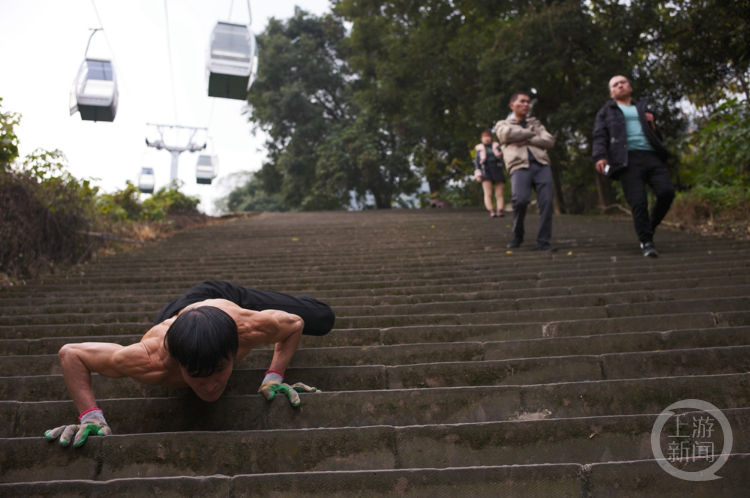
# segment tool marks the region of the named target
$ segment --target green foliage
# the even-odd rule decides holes
[[[250,93],[251,119],[270,134],[269,161],[256,175],[254,185],[286,209],[329,209],[346,207],[353,192],[363,207],[362,199],[373,197],[378,208],[390,207],[420,179],[428,182],[432,197],[454,197],[461,206],[462,192],[471,186],[471,152],[481,130],[508,116],[509,95],[519,90],[532,92],[533,112],[558,139],[550,154],[558,208],[574,214],[617,202],[617,190],[608,179],[595,174],[590,156],[594,115],[608,98],[607,84],[612,75],[623,74],[632,80],[636,98],[648,97],[667,145],[679,144],[686,125],[678,104],[686,97],[703,111],[738,92],[748,95],[748,0],[634,0],[628,3],[617,0],[451,0],[333,0],[333,15],[317,18],[298,10],[287,22],[273,20],[259,39],[262,50],[260,76]],[[711,152],[738,165],[726,148]],[[729,131],[716,129],[705,134],[707,142]],[[669,163],[671,173],[679,173],[679,163]],[[709,151],[708,142],[698,147]],[[348,35],[343,24],[351,25]]]
[[[200,198],[193,196],[189,196],[179,191],[180,185],[176,185],[172,188],[162,187],[143,202],[144,210],[146,214],[146,219],[158,219],[156,213],[164,213],[169,215],[193,213],[197,211],[197,207],[200,202]]]
[[[279,194],[268,194],[262,187],[259,181],[255,175],[250,175],[249,179],[242,185],[235,187],[222,202],[221,211],[234,212],[248,211],[269,212],[277,212],[285,210],[282,205],[282,201]]]
[[[8,169],[14,162],[18,156],[18,139],[15,133],[14,128],[20,123],[20,115],[12,112],[5,113],[0,110],[0,172]],[[2,98],[0,98],[0,109],[2,106]]]
[[[438,198],[450,202],[453,207],[466,207],[483,205],[483,194],[481,184],[472,178],[468,178],[460,180],[448,182],[438,193],[431,193],[423,192],[419,194],[420,207],[425,208],[430,208],[430,201],[434,198]]]
[[[343,123],[334,127],[330,136],[319,148],[318,175],[318,186],[324,196],[335,200],[332,204],[346,205],[350,191],[354,191],[360,204],[364,205],[368,192],[374,197],[375,205],[378,209],[388,208],[397,203],[400,194],[414,194],[420,185],[409,165],[409,151],[398,134],[390,127],[388,122],[384,122],[366,112],[362,112],[352,121]]]
[[[750,106],[747,101],[731,100],[720,105],[702,125],[699,130],[691,135],[684,145],[682,160],[685,166],[682,172],[683,182],[693,185],[732,185],[743,187],[747,185],[750,174]]]
[[[717,103],[735,93],[744,93],[746,99],[750,97],[747,78],[750,67],[750,8],[747,3],[736,0],[675,0],[668,2],[659,2],[657,10],[659,18],[653,34],[649,38],[655,42],[651,49],[658,66],[678,85],[681,92],[697,105],[711,108]]]
[[[67,169],[67,162],[63,153],[59,150],[49,151],[38,149],[24,158],[23,162],[16,168],[16,173],[34,185],[32,192],[36,199],[50,211],[77,216],[90,217],[99,188],[92,186],[89,180],[80,180],[74,177]]]
[[[0,271],[14,277],[26,277],[35,274],[39,269],[59,263],[74,261],[85,254],[85,242],[80,234],[93,224],[94,204],[97,191],[87,180],[81,181],[75,178],[67,171],[64,157],[60,151],[36,150],[21,162],[8,165],[0,171],[0,241]]]
[[[142,202],[140,200],[140,193],[137,187],[128,181],[125,188],[110,194],[102,194],[97,200],[97,209],[110,220],[117,222],[123,222],[144,220],[151,221],[161,221],[166,219],[167,215],[184,214],[196,212],[200,199],[196,197],[186,195],[179,191],[179,185],[170,189],[163,187]]]
[[[137,187],[128,181],[125,189],[109,194],[102,194],[97,201],[97,206],[100,212],[113,221],[120,222],[129,220],[133,221],[141,219],[144,211],[143,205],[139,200],[140,193]]]
[[[258,78],[252,86],[248,99],[250,106],[250,120],[271,137],[266,144],[269,152],[269,160],[255,176],[255,180],[269,196],[277,196],[284,209],[302,209],[312,192],[316,177],[317,149],[335,123],[346,116],[346,77],[349,72],[340,46],[346,34],[343,25],[330,16],[316,18],[297,8],[293,17],[284,22],[271,18],[265,31],[257,37],[262,56],[259,62]]]

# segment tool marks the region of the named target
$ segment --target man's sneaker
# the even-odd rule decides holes
[[[548,243],[544,243],[546,244],[538,245],[536,249],[538,251],[543,251],[556,252],[559,248]]]
[[[523,241],[523,239],[517,238],[515,236],[511,242],[507,244],[507,247],[511,249],[520,247]]]
[[[657,251],[653,242],[644,242],[646,243],[641,243],[641,247],[643,256],[648,257],[655,258],[659,256]]]

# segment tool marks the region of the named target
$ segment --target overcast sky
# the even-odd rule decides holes
[[[0,0],[0,45],[3,55],[0,70],[0,95],[4,111],[15,111],[24,115],[18,131],[22,156],[37,148],[60,149],[66,154],[72,174],[80,178],[99,178],[96,184],[106,191],[122,188],[128,179],[135,184],[142,164],[149,163],[155,167],[157,188],[169,182],[170,156],[168,152],[147,148],[144,141],[147,131],[146,122],[208,127],[220,162],[219,180],[233,172],[258,170],[265,156],[263,133],[252,136],[252,125],[242,113],[242,101],[208,98],[205,65],[206,51],[210,34],[217,21],[248,22],[247,2],[242,0],[166,0],[168,14],[177,107],[176,118],[170,75],[164,0],[94,0],[115,57],[120,97],[118,112],[114,123],[83,122],[79,114],[69,115],[69,92],[84,55],[90,28],[100,27],[91,0]],[[295,4],[317,16],[329,10],[329,0],[276,0],[251,3],[253,14],[252,30],[257,34],[263,31],[269,18],[285,19],[293,15]],[[213,213],[213,201],[227,192],[227,184],[197,185],[195,181],[196,154],[183,153],[180,158],[180,179],[185,182],[184,192],[201,196],[201,210]],[[89,56],[107,56],[110,52],[106,39],[98,32],[92,41]]]

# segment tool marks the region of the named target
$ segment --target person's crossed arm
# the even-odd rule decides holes
[[[525,142],[534,137],[536,137],[536,133],[530,130],[524,128],[518,125],[507,122],[500,122],[496,127],[496,133],[501,145],[514,145],[518,146],[525,145]]]

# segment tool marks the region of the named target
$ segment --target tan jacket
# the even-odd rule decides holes
[[[550,161],[546,151],[554,146],[555,139],[535,117],[527,118],[527,127],[523,128],[515,118],[499,121],[495,126],[493,131],[498,137],[501,144],[505,165],[510,174],[517,168],[529,168],[529,162],[528,151],[530,151],[539,163],[550,165]],[[510,144],[526,141],[528,145],[522,146],[516,146]]]

